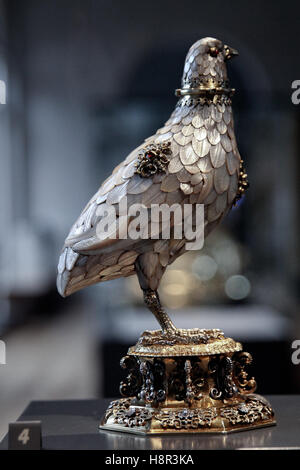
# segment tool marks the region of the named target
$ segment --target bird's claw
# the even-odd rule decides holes
[[[173,330],[166,330],[162,332],[164,339],[169,342],[173,344],[176,343],[186,344],[197,343],[207,343],[209,338],[206,334],[202,333],[195,333],[191,330],[171,329]]]

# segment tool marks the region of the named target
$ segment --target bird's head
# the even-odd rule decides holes
[[[203,81],[206,82],[225,82],[227,79],[227,72],[226,61],[239,54],[236,50],[224,44],[220,40],[209,37],[201,39],[192,45],[186,57],[182,82],[182,86],[196,86]]]

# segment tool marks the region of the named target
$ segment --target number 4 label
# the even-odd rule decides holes
[[[26,445],[30,439],[29,435],[30,431],[29,428],[24,428],[21,432],[19,436],[18,435],[18,440],[22,442],[23,445]]]
[[[41,449],[41,421],[20,421],[9,424],[8,443],[8,448],[14,450],[37,450]]]

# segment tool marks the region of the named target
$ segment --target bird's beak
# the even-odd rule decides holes
[[[238,51],[237,50],[230,47],[226,45],[224,45],[225,59],[226,60],[228,60],[238,55]]]

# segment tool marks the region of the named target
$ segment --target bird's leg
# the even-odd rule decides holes
[[[161,327],[163,336],[168,340],[185,344],[196,342],[206,342],[206,335],[198,330],[185,330],[176,328],[167,314],[161,305],[157,289],[161,278],[164,271],[159,262],[159,256],[155,253],[147,252],[140,255],[135,262],[135,267],[139,282],[144,294],[144,300],[145,304],[154,315]]]
[[[182,330],[175,327],[175,326],[161,305],[158,293],[156,290],[148,289],[144,289],[144,301],[146,305],[149,309],[154,315],[159,323],[161,327],[163,335],[167,338],[171,340],[175,340],[176,338],[180,338],[180,341],[186,344],[190,343],[199,342],[206,342],[208,338],[205,334],[195,332],[191,337],[186,330]]]
[[[144,295],[144,301],[146,305],[153,314],[159,323],[164,334],[169,335],[173,337],[177,329],[172,322],[168,315],[162,307],[160,301],[159,296],[157,291],[150,289],[146,289],[143,291]]]

